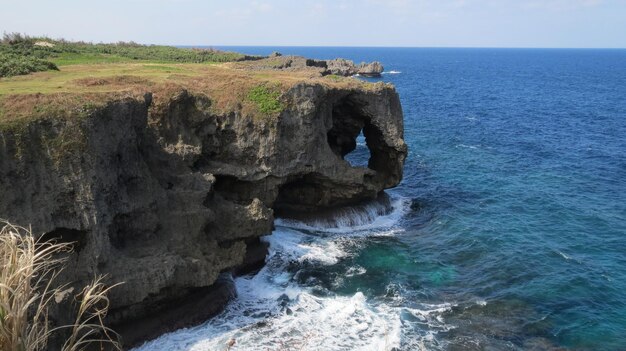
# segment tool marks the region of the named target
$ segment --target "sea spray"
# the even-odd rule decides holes
[[[412,315],[420,323],[440,323],[432,314],[444,312],[449,306],[429,307],[423,311],[408,309],[399,305],[369,298],[362,291],[349,294],[337,294],[319,287],[312,280],[301,282],[297,277],[307,270],[324,269],[336,269],[344,257],[349,254],[344,245],[350,246],[350,240],[358,240],[369,236],[392,235],[401,231],[398,223],[409,208],[410,201],[403,198],[393,198],[337,211],[323,219],[311,219],[304,221],[280,219],[276,221],[276,229],[271,235],[264,238],[270,245],[270,252],[265,267],[256,274],[235,279],[238,298],[229,304],[224,312],[200,326],[167,334],[136,349],[134,351],[163,350],[221,350],[234,341],[233,350],[283,350],[288,349],[317,350],[321,347],[326,350],[390,350],[401,347],[404,329],[414,330],[414,325],[407,329],[406,315]],[[344,266],[339,269],[347,277],[365,274],[365,268],[358,266]],[[422,335],[412,335],[409,339],[429,337],[430,333],[425,331]]]

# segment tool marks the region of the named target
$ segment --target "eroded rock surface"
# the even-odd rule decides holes
[[[364,62],[357,64],[350,60],[340,58],[329,60],[319,60],[309,59],[299,56],[289,56],[275,55],[274,53],[267,59],[262,59],[248,64],[246,68],[260,69],[293,70],[298,70],[309,69],[318,71],[320,74],[325,75],[351,76],[358,75],[369,77],[380,77],[384,69],[383,65],[377,61],[369,63]]]
[[[357,75],[358,74],[367,77],[380,77],[382,73],[384,70],[384,68],[380,62],[376,61],[375,61],[371,63],[361,63],[358,67]]]
[[[384,68],[380,62],[376,61],[369,63],[364,62],[357,65],[353,61],[344,59],[335,59],[333,60],[324,61],[327,63],[327,74],[332,74],[344,76],[352,76],[357,74],[368,77],[380,77],[384,69]]]
[[[247,273],[262,264],[267,248],[258,238],[270,233],[275,213],[289,215],[298,212],[329,208],[375,198],[382,190],[400,183],[407,148],[403,140],[403,118],[398,96],[393,87],[381,84],[369,89],[336,88],[303,82],[294,86],[282,98],[286,106],[277,117],[260,119],[237,111],[217,114],[211,110],[211,97],[181,89],[175,94],[158,101],[148,94],[143,98],[113,101],[82,119],[52,118],[31,122],[22,130],[0,130],[0,216],[16,223],[31,224],[34,233],[59,240],[76,242],[76,248],[61,279],[78,288],[98,274],[107,274],[110,282],[125,282],[112,291],[109,322],[125,336],[128,345],[190,322],[196,322],[219,310],[232,295],[232,285],[218,279],[223,272]],[[368,167],[353,167],[342,158],[356,147],[356,138],[362,130],[371,153]],[[68,308],[63,303],[51,314],[55,323],[69,322]],[[194,305],[202,301],[200,308],[185,308],[186,304]],[[180,322],[176,325],[166,322],[173,318]],[[153,324],[155,316],[165,322]]]

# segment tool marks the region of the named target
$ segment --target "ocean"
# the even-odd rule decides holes
[[[266,266],[258,274],[235,279],[239,296],[220,315],[199,326],[167,334],[136,349],[140,351],[215,350],[626,350],[626,50],[518,49],[258,47],[226,47],[233,51],[266,55],[275,50],[320,59],[343,57],[359,62],[378,60],[386,67],[382,78],[369,80],[393,83],[399,91],[405,116],[405,139],[410,148],[401,185],[387,191],[390,201],[374,202],[338,213],[333,218],[317,222],[277,221],[275,231],[265,239],[271,244]],[[362,140],[348,159],[354,164],[365,164],[369,153]]]

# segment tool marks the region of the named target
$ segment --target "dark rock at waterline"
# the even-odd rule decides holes
[[[376,198],[383,189],[394,187],[400,182],[407,149],[403,139],[403,117],[398,95],[393,87],[380,83],[366,87],[325,84],[304,81],[294,85],[280,97],[285,106],[278,116],[259,119],[236,110],[218,113],[209,108],[212,102],[209,96],[182,89],[171,95],[146,94],[142,97],[113,100],[80,118],[49,117],[28,122],[20,129],[0,129],[0,218],[31,226],[35,234],[77,245],[59,282],[68,283],[77,292],[96,275],[107,275],[109,283],[125,282],[111,291],[108,323],[120,329],[128,345],[164,332],[163,325],[174,328],[198,322],[221,310],[230,296],[217,281],[222,272],[248,273],[261,267],[267,248],[258,238],[271,232],[275,209],[291,213],[333,208]],[[343,157],[356,148],[356,137],[363,132],[371,155],[368,167],[352,167]],[[72,323],[71,298],[50,309],[51,322],[57,326]]]
[[[136,346],[147,340],[153,339],[165,333],[192,325],[199,324],[220,313],[230,300],[236,297],[236,289],[232,277],[228,274],[221,274],[211,286],[191,289],[180,292],[179,296],[170,298],[166,303],[155,301],[150,305],[150,312],[145,314],[141,318],[111,326],[115,331],[119,333],[126,349]],[[118,311],[111,311],[117,314]]]
[[[295,211],[278,207],[275,210],[276,216],[283,219],[292,220],[296,220],[302,223],[315,227],[333,228],[343,226],[348,226],[353,227],[371,223],[378,217],[390,214],[393,208],[390,198],[386,193],[381,192],[375,200],[370,200],[351,206],[344,206],[303,211]]]
[[[440,334],[446,339],[449,350],[461,350],[476,349],[495,350],[514,349],[550,351],[565,351],[548,339],[554,327],[549,319],[526,302],[515,299],[507,300],[493,300],[488,302],[463,304],[454,307],[446,312],[445,319],[457,327]]]
[[[263,268],[267,254],[268,256],[269,244],[263,241],[258,237],[250,239],[246,240],[246,253],[243,260],[242,264],[237,267],[233,272],[234,276],[239,276],[254,273]]]
[[[380,77],[382,73],[384,70],[384,68],[380,62],[376,61],[375,62],[369,63],[361,63],[358,67],[358,69],[357,74],[368,77]]]

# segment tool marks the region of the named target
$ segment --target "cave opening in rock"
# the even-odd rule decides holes
[[[39,238],[39,242],[52,242],[70,244],[74,251],[78,253],[83,247],[86,236],[86,231],[62,227],[60,227],[45,233]]]
[[[349,94],[332,103],[329,119],[331,123],[326,135],[326,139],[333,154],[340,160],[347,161],[351,167],[360,168],[355,172],[348,172],[352,176],[357,175],[358,181],[349,179],[336,182],[326,173],[309,172],[293,176],[281,185],[272,208],[278,217],[294,217],[320,210],[355,204],[360,201],[374,198],[381,189],[395,185],[398,169],[392,146],[388,145],[379,122],[373,113],[377,113],[377,109],[368,109],[367,102],[361,101],[359,96]],[[338,173],[347,170],[343,166],[335,168]]]
[[[362,113],[355,103],[348,97],[341,100],[334,105],[332,109],[332,127],[327,134],[327,139],[330,146],[334,153],[343,159],[349,162],[352,167],[369,167],[371,156],[370,148],[366,140],[367,128],[369,125],[369,118]]]
[[[366,139],[362,130],[356,139],[356,148],[344,156],[344,160],[348,161],[352,167],[368,167],[371,154],[369,149],[366,143]]]

